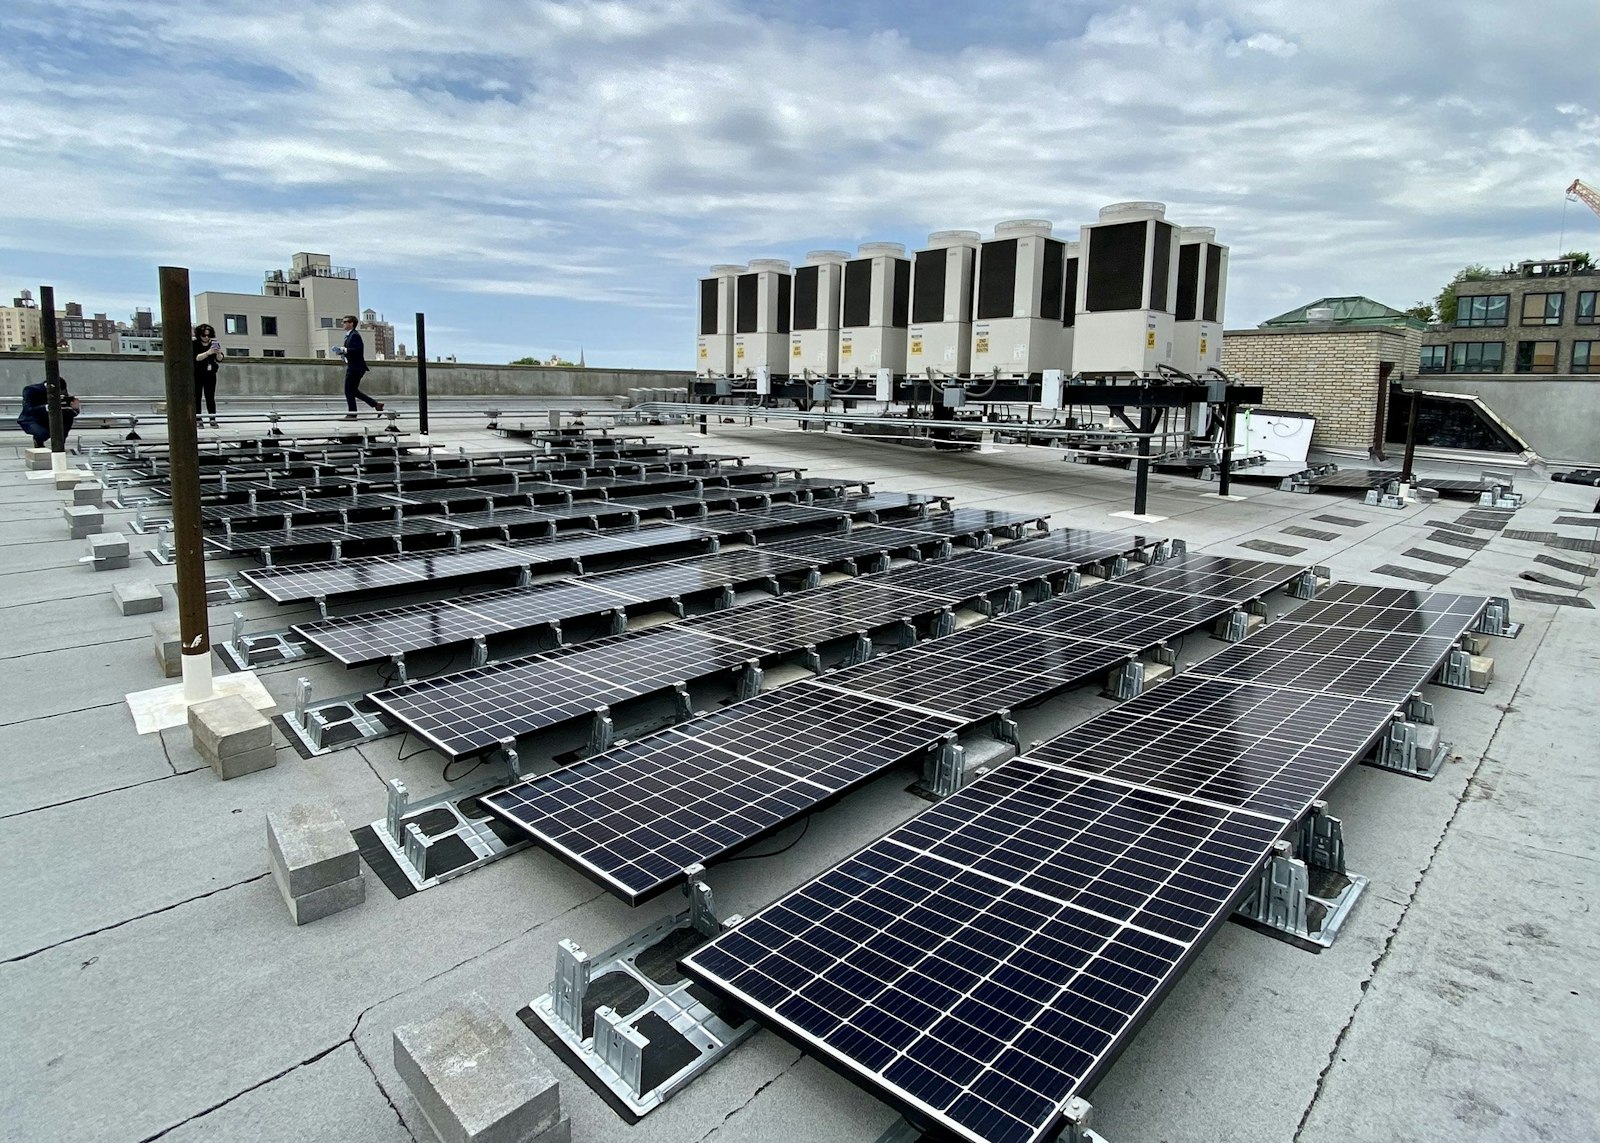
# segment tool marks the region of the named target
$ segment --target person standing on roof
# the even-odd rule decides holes
[[[385,409],[383,403],[376,401],[360,390],[361,379],[370,369],[365,358],[363,339],[356,328],[357,318],[353,315],[346,315],[342,320],[345,333],[342,344],[334,350],[345,362],[344,390],[348,409],[345,419],[356,419],[356,402],[358,398],[380,413]]]
[[[203,405],[210,415],[210,426],[216,428],[216,390],[217,378],[224,352],[216,336],[214,327],[204,322],[195,327],[190,350],[194,358],[195,402],[196,423],[200,421]]]

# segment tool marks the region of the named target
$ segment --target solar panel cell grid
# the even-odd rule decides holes
[[[1386,723],[1394,704],[1186,675],[1173,680],[1110,711],[1032,751],[1033,757],[1082,771],[1289,820],[1297,816],[1368,749]]]
[[[1125,1026],[1153,1003],[1201,935],[1218,922],[1279,833],[1277,823],[1050,769],[1020,758],[898,830],[686,958],[691,975],[720,986],[901,1105],[934,1117],[961,1138],[1014,1143],[1044,1139],[1057,1125],[1064,1103],[1095,1077]]]
[[[1263,682],[1283,688],[1324,692],[1401,703],[1434,674],[1454,645],[1453,639],[1279,622],[1197,665],[1191,673],[1211,677]]]
[[[1264,593],[1287,584],[1301,574],[1309,565],[1295,565],[1230,557],[1191,555],[1180,561],[1152,565],[1129,574],[1121,582],[1135,586],[1159,588],[1188,594],[1240,599]]]

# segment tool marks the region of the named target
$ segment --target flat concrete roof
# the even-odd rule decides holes
[[[369,872],[362,906],[296,929],[268,873],[263,815],[301,801],[329,801],[352,828],[383,817],[386,779],[400,776],[417,796],[443,788],[440,758],[398,735],[307,761],[280,745],[277,767],[223,784],[195,751],[186,729],[136,735],[125,695],[165,684],[152,653],[149,616],[121,617],[109,597],[114,583],[175,578],[137,555],[154,541],[127,531],[130,513],[107,510],[107,526],[130,535],[136,560],[126,571],[91,572],[60,518],[65,494],[23,473],[19,432],[0,451],[0,602],[12,634],[0,661],[0,1139],[53,1141],[330,1140],[388,1143],[433,1137],[393,1064],[391,1033],[477,991],[524,1036],[557,1077],[575,1141],[873,1141],[897,1119],[894,1111],[765,1030],[637,1125],[627,1126],[512,1016],[549,987],[558,940],[600,951],[675,907],[670,898],[632,910],[545,853],[531,849],[400,901]],[[1432,784],[1358,766],[1332,791],[1331,812],[1343,819],[1351,867],[1372,881],[1332,949],[1316,956],[1236,925],[1224,926],[1092,1095],[1099,1131],[1112,1142],[1600,1139],[1594,1084],[1600,1047],[1596,742],[1584,728],[1600,699],[1600,612],[1518,601],[1521,638],[1494,641],[1495,680],[1485,695],[1428,688],[1453,756]],[[1538,556],[1592,564],[1598,558],[1494,534],[1458,568],[1411,557],[1437,521],[1455,521],[1465,504],[1449,500],[1392,510],[1239,482],[1236,502],[1206,496],[1214,486],[1180,477],[1153,478],[1149,524],[1114,516],[1132,506],[1131,472],[1072,463],[1050,448],[936,452],[853,437],[740,424],[650,429],[658,439],[876,481],[876,489],[947,493],[960,506],[1049,513],[1051,526],[1117,529],[1185,539],[1192,550],[1263,557],[1250,540],[1298,546],[1341,579],[1421,587],[1373,570],[1386,564],[1445,574],[1441,589],[1506,596],[1529,570],[1578,582]],[[776,856],[711,868],[720,911],[749,914],[926,806],[894,772],[819,813],[793,847]],[[1593,538],[1597,530],[1554,525],[1557,516],[1593,510],[1597,493],[1526,474],[1513,528]],[[293,706],[296,678],[310,676],[321,696],[379,686],[379,675],[316,661],[257,671],[281,709]],[[255,629],[285,625],[310,613],[261,600],[239,605]],[[1030,719],[1080,720],[1108,704],[1085,689]],[[448,442],[486,451],[508,446],[498,435],[465,429]],[[212,609],[213,640],[227,639],[233,605]],[[1209,652],[1197,636],[1182,659]]]

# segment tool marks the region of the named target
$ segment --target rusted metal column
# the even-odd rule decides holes
[[[43,344],[49,432],[53,471],[64,471],[66,467],[65,442],[65,428],[62,397],[63,386],[59,370],[58,339],[53,286],[40,286],[40,298],[41,340]]]
[[[424,314],[419,312],[415,315],[416,323],[417,383],[419,406],[419,433],[424,439],[429,435],[429,420],[427,378],[427,356],[425,338],[425,321]]]
[[[189,275],[187,268],[163,266],[159,270],[163,352],[165,376],[169,476],[177,579],[176,583],[182,648],[182,671],[185,702],[194,703],[213,695],[201,512],[195,404],[194,361],[192,356]]]

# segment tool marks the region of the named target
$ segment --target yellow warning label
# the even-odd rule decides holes
[[[802,344],[798,341],[792,342],[792,348],[791,353],[793,358],[800,358],[802,355]]]
[[[986,337],[979,337],[975,339],[974,353],[985,354],[989,352],[989,339]]]
[[[913,356],[920,356],[923,351],[923,343],[921,339],[912,339],[910,342],[910,354]]]
[[[841,341],[840,350],[840,354],[842,358],[849,358],[852,354],[852,345],[849,340]]]
[[[742,360],[745,358],[745,348],[743,344],[739,344],[736,349],[736,360]]]
[[[1199,346],[1199,351],[1203,356],[1207,351],[1207,339],[1205,335],[1202,335]]]
[[[1146,347],[1153,349],[1156,343],[1156,335],[1154,329],[1149,329],[1147,332],[1147,336]]]
[[[699,346],[698,355],[700,360],[707,360],[709,356],[708,347],[703,344]]]

